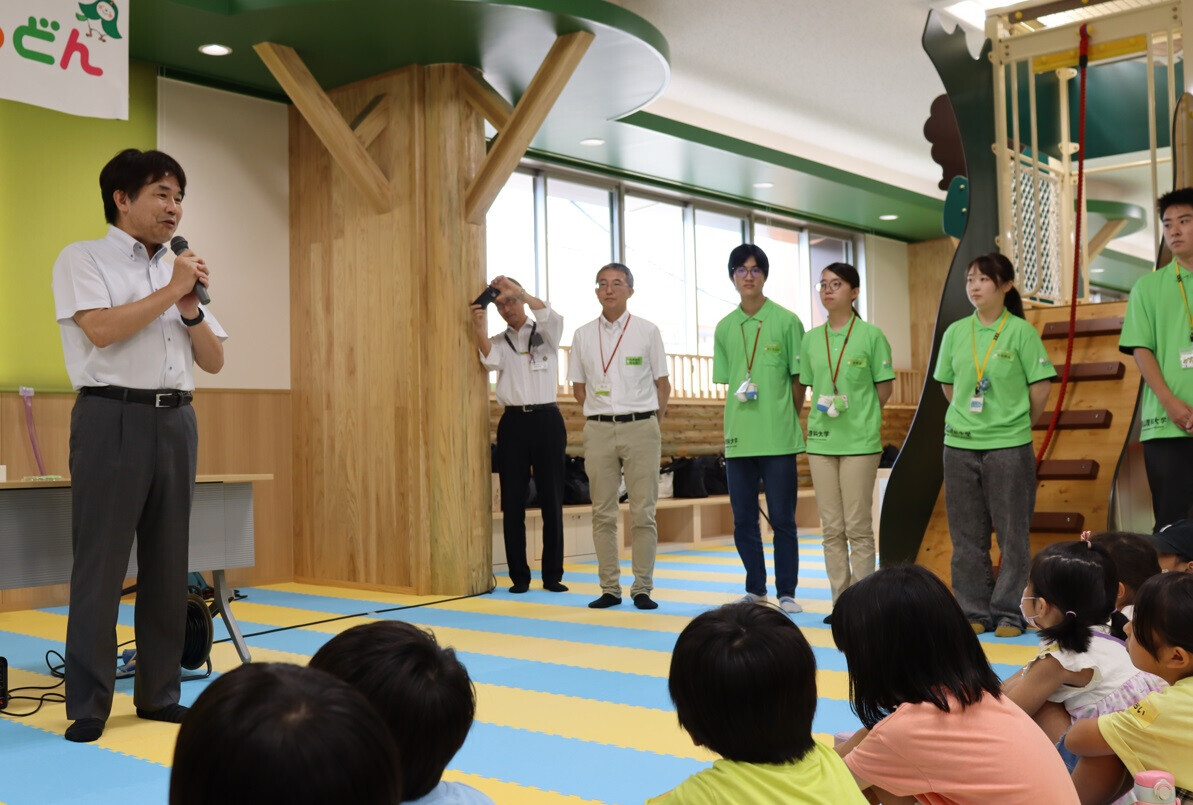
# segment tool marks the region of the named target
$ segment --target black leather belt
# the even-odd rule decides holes
[[[559,408],[557,403],[544,403],[542,404],[518,405],[506,406],[504,411],[515,413],[525,413]]]
[[[591,415],[586,418],[591,421],[608,422],[618,422],[622,423],[626,422],[643,420],[656,416],[657,411],[648,411],[617,415]]]
[[[191,404],[193,393],[189,391],[170,389],[151,390],[126,388],[115,386],[102,386],[98,387],[82,387],[78,394],[88,396],[95,396],[135,403],[151,405],[158,408],[174,408]]]

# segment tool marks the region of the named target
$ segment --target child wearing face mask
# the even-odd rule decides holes
[[[1073,721],[1117,712],[1131,706],[1150,693],[1165,688],[1163,681],[1134,667],[1123,641],[1110,635],[1110,621],[1114,612],[1118,585],[1116,567],[1106,549],[1085,537],[1081,541],[1056,543],[1044,549],[1033,559],[1021,607],[1027,622],[1040,630],[1041,642],[1040,654],[1003,684],[1003,692],[1034,719],[1054,743],[1062,741]],[[1078,760],[1057,744],[1071,771]]]

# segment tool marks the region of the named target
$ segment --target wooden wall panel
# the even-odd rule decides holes
[[[289,391],[204,389],[199,391],[194,402],[200,433],[198,468],[200,474],[266,473],[275,476],[273,481],[258,482],[254,487],[254,505],[256,566],[228,571],[231,584],[246,585],[286,581],[293,579],[291,403]],[[36,428],[47,473],[68,476],[70,414],[75,398],[74,394],[38,394],[33,397]],[[0,463],[7,465],[10,481],[38,473],[25,428],[23,401],[17,394],[0,393]],[[68,593],[67,584],[0,591],[0,611],[66,604]]]
[[[910,289],[910,316],[912,368],[927,375],[931,374],[929,364],[934,330],[944,285],[956,248],[957,241],[948,237],[908,245],[908,281]]]

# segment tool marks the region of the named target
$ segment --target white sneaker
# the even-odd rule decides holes
[[[749,593],[747,593],[739,599],[737,603],[755,603],[764,605],[767,603],[767,599],[766,595],[760,596]]]
[[[788,596],[783,596],[779,598],[780,608],[786,613],[793,614],[802,612],[803,610],[802,606],[792,597]]]

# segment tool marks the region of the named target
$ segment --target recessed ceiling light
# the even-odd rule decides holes
[[[605,144],[605,140],[600,138],[585,138],[578,143],[582,146],[591,147],[597,147]]]
[[[879,220],[890,221],[896,220],[900,217],[895,214],[887,214],[879,216]]]
[[[1102,268],[1091,268],[1089,273],[1104,273],[1106,269]]]
[[[769,189],[774,187],[774,182],[756,182],[752,184],[755,189]]]
[[[211,56],[223,56],[228,55],[232,52],[232,48],[221,44],[212,43],[200,46],[198,49],[201,53]]]

